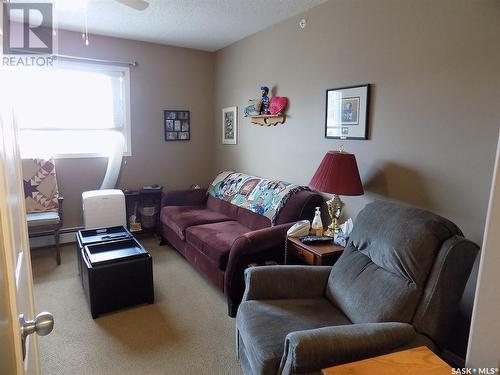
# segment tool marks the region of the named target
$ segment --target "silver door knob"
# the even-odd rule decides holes
[[[36,332],[38,335],[43,336],[48,335],[53,329],[54,323],[54,319],[52,314],[48,312],[42,312],[36,316],[34,320],[28,321],[24,319],[24,314],[21,314],[19,318],[20,319],[21,333],[24,338],[29,335]]]
[[[25,352],[26,338],[27,336],[36,332],[38,335],[43,336],[48,335],[53,330],[54,324],[54,319],[52,314],[48,312],[42,312],[37,315],[34,320],[28,320],[28,321],[24,318],[24,314],[19,314],[19,319],[21,331],[22,346],[23,352],[23,359],[25,356]]]

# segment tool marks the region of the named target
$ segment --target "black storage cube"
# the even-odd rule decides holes
[[[99,314],[112,311],[126,307],[144,303],[154,303],[152,264],[152,257],[133,237],[127,239],[87,245],[81,250],[82,268],[82,285],[89,303],[92,317],[97,318]]]
[[[85,246],[91,244],[106,242],[120,239],[133,238],[132,234],[123,226],[114,226],[114,227],[83,230],[78,231],[76,235],[77,245],[77,258],[78,272],[83,284],[82,273],[82,268],[83,264],[82,251]]]

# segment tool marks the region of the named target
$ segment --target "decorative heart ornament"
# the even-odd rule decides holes
[[[270,103],[269,110],[272,115],[275,115],[281,112],[285,109],[287,105],[288,99],[287,97],[272,97],[270,101]]]

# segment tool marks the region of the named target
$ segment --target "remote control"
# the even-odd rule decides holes
[[[335,239],[333,237],[323,236],[304,236],[299,238],[299,240],[303,243],[320,243],[331,242]]]

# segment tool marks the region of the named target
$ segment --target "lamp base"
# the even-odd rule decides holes
[[[336,232],[335,233],[335,228],[331,225],[326,229],[328,230],[324,231],[323,235],[328,237],[332,237],[333,238]]]
[[[328,228],[324,233],[325,236],[334,237],[334,235],[341,232],[340,225],[339,227],[338,221],[341,215],[344,204],[338,195],[334,194],[333,198],[326,202],[331,220],[331,223]]]

